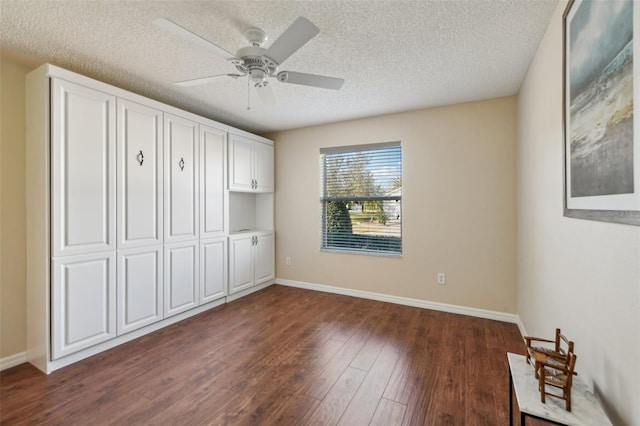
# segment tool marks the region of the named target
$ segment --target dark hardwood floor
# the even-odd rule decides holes
[[[505,352],[523,353],[524,345],[517,326],[512,324],[368,300],[274,285],[268,288],[57,371],[47,376],[26,363],[0,373],[0,424],[92,424],[333,425],[507,425],[509,421],[508,366]]]

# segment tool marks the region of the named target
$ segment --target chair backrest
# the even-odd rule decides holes
[[[561,328],[556,328],[555,339],[555,351],[566,355],[574,352],[574,343],[566,338],[561,332]]]

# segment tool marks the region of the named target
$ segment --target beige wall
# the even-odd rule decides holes
[[[25,195],[25,91],[24,75],[33,68],[33,64],[17,56],[3,50],[0,59],[0,359],[26,351],[26,240],[25,218],[26,214]]]
[[[516,210],[515,179],[516,97],[498,99],[416,111],[269,134],[275,141],[276,163],[276,278],[326,285],[511,313],[516,313]],[[403,159],[403,258],[394,258],[320,252],[319,149],[325,147],[383,142],[401,140]],[[437,272],[446,272],[447,283],[443,286],[436,283]],[[284,266],[285,256],[292,256],[292,266]]]
[[[610,417],[617,424],[638,424],[640,414],[640,227],[563,218],[562,143],[562,14],[567,2],[560,3],[530,69],[518,99],[519,140],[518,145],[518,265],[518,311],[528,334],[550,336],[558,326],[575,342],[578,357],[576,369],[605,402]]]

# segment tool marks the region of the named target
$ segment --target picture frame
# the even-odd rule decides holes
[[[633,77],[640,75],[640,3],[629,0],[613,2],[601,2],[590,0],[570,0],[563,14],[563,158],[564,216],[568,217],[640,226],[640,113],[635,113],[634,108],[640,100],[640,79]]]

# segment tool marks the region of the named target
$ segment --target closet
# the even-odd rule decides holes
[[[50,65],[44,65],[27,75],[27,295],[28,361],[47,373],[221,304],[267,286],[274,282],[273,182],[273,142],[263,138]],[[250,236],[250,250],[237,251],[235,242],[240,236]],[[238,286],[229,284],[229,277],[252,277]]]

